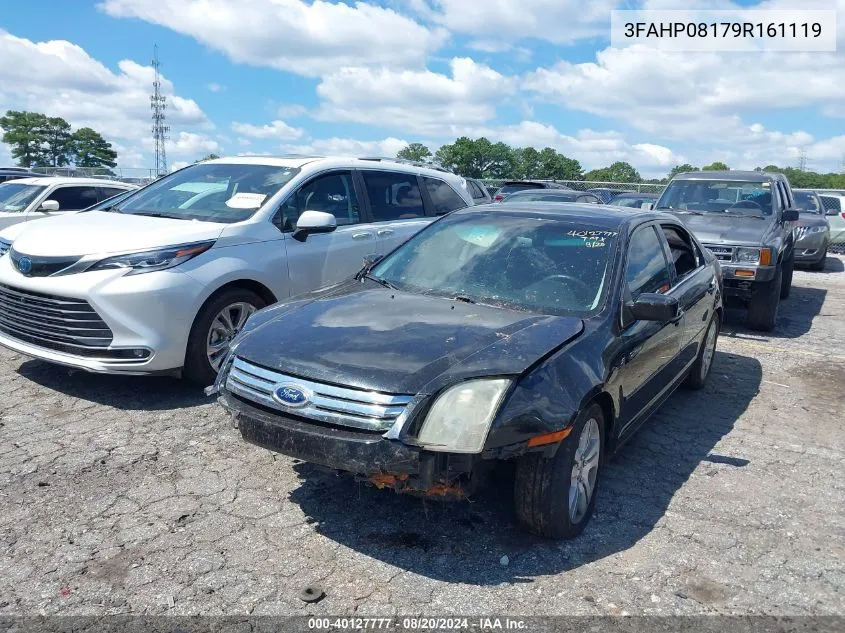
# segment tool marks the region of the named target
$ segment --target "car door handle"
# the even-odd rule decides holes
[[[395,232],[391,229],[381,229],[377,231],[377,235],[381,237],[382,236],[392,235]]]
[[[358,240],[362,240],[371,239],[373,236],[373,234],[368,232],[365,232],[361,233],[356,233],[352,234],[352,238]]]

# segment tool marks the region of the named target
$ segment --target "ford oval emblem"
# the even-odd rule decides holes
[[[25,275],[29,274],[32,270],[33,265],[31,259],[25,256],[18,259],[18,268],[21,273]]]
[[[304,388],[295,384],[280,384],[274,389],[273,396],[275,400],[284,406],[291,408],[301,408],[310,403],[310,393]]]

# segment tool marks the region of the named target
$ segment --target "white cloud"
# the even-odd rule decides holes
[[[353,156],[381,156],[392,157],[407,145],[407,141],[391,137],[375,141],[365,141],[347,138],[333,138],[317,139],[305,144],[295,145],[285,145],[281,148],[284,152],[307,154]]]
[[[216,82],[212,82],[207,85],[208,90],[215,93],[223,92],[227,90],[227,87]]]
[[[322,79],[316,91],[323,101],[315,115],[318,120],[357,122],[424,135],[447,137],[460,134],[462,126],[475,125],[493,119],[496,115],[494,104],[515,92],[515,80],[469,58],[453,58],[450,62],[451,76],[426,70],[416,71],[395,71],[387,69],[345,68]]]
[[[268,124],[261,126],[250,124],[237,122],[233,122],[231,126],[233,131],[245,137],[260,139],[276,139],[284,141],[296,140],[302,137],[304,132],[301,128],[297,128],[290,126],[281,120],[275,120]]]
[[[168,155],[186,156],[200,158],[210,153],[219,153],[222,149],[217,141],[206,136],[199,134],[181,131],[176,138],[168,141],[165,146]]]
[[[118,72],[114,72],[90,56],[83,48],[64,40],[35,42],[0,31],[0,109],[30,110],[64,118],[76,128],[91,126],[115,145],[120,165],[134,166],[142,161],[138,148],[150,137],[150,114],[149,99],[154,73],[153,69],[125,59],[118,64]],[[173,84],[162,76],[162,91],[168,98],[167,121],[175,130],[181,127],[212,128],[211,123],[195,101],[175,95]]]
[[[361,2],[353,4],[335,3],[318,0],[307,3],[301,0],[105,0],[98,6],[110,16],[140,19],[163,26],[192,37],[212,48],[223,52],[236,62],[272,67],[296,74],[313,76],[350,65],[373,65],[393,67],[423,66],[427,55],[441,46],[448,35],[442,28],[430,29],[393,10]]]
[[[177,162],[173,162],[170,166],[170,172],[172,172],[183,168],[186,167],[191,164],[190,162],[186,161],[175,161]]]
[[[488,0],[482,3],[465,0],[433,0],[429,6],[419,0],[412,3],[412,7],[425,17],[453,31],[487,38],[493,32],[498,40],[511,42],[526,38],[542,39],[557,44],[564,44],[591,37],[607,36],[610,20],[610,11],[623,4],[621,0],[536,0]]]
[[[283,119],[297,118],[307,113],[307,109],[303,106],[298,104],[285,104],[277,108],[276,113],[277,116]]]

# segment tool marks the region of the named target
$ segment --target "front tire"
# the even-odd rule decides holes
[[[760,284],[758,288],[754,290],[748,306],[747,317],[748,326],[752,329],[762,331],[770,331],[774,329],[778,311],[782,278],[782,271],[778,267],[774,279]]]
[[[698,390],[703,387],[711,370],[716,351],[717,341],[720,329],[720,317],[717,311],[713,316],[708,327],[696,360],[693,365],[686,381],[686,386],[694,390]]]
[[[249,316],[257,310],[265,306],[266,302],[258,295],[250,290],[239,288],[233,288],[224,291],[217,296],[206,302],[195,319],[188,341],[184,369],[185,377],[191,382],[201,386],[207,386],[214,382],[219,368],[228,351],[228,344],[241,329]]]
[[[571,433],[562,441],[553,458],[546,458],[540,453],[530,453],[520,458],[516,467],[514,501],[518,518],[532,533],[549,538],[572,538],[581,533],[591,517],[595,505],[599,473],[603,460],[604,436],[604,416],[600,406],[592,404],[578,416]]]

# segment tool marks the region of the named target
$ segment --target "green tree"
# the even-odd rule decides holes
[[[71,142],[73,162],[76,166],[90,168],[113,168],[116,164],[117,154],[112,148],[111,144],[104,139],[98,132],[89,127],[82,127],[72,134]]]
[[[618,161],[607,167],[593,170],[584,175],[587,181],[605,182],[636,183],[642,181],[642,177],[636,169],[627,162]]]
[[[415,142],[408,145],[397,153],[396,157],[400,159],[422,162],[428,162],[433,156],[429,148],[421,143]]]
[[[515,178],[524,179],[535,179],[540,178],[541,166],[541,162],[540,153],[534,147],[525,147],[527,148],[513,149],[514,156],[517,167],[513,175]]]
[[[48,117],[42,130],[42,136],[43,158],[49,165],[55,167],[66,166],[71,162],[72,154],[72,139],[71,126],[67,121],[60,117]]]
[[[44,164],[45,160],[43,149],[44,139],[44,133],[47,123],[47,117],[43,114],[31,112],[9,110],[0,120],[0,127],[3,131],[2,141],[11,146],[11,155],[21,167],[30,167]]]
[[[670,171],[668,175],[668,179],[671,179],[675,176],[680,173],[698,171],[698,168],[691,165],[687,163],[681,165],[677,165]]]
[[[730,170],[729,166],[723,162],[719,161],[716,161],[701,168],[704,171],[726,171]]]
[[[460,175],[467,177],[480,177],[480,174],[474,172],[474,164],[475,144],[473,140],[467,137],[459,137],[454,143],[441,146],[434,155],[435,161],[443,167]]]
[[[517,168],[517,161],[514,151],[507,145],[503,143],[491,143],[488,138],[483,137],[474,140],[467,137],[460,137],[453,143],[442,146],[435,154],[435,161],[442,166],[464,177],[481,178],[509,178]]]
[[[208,154],[202,158],[198,159],[194,161],[194,164],[206,161],[220,158],[221,157],[217,154],[213,153]]]

